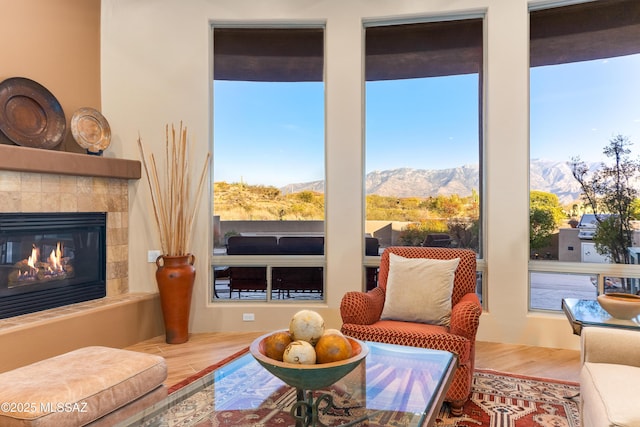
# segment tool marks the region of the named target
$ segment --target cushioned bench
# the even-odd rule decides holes
[[[83,348],[0,374],[0,426],[7,427],[47,427],[95,425],[113,425],[166,397],[167,392],[163,384],[167,376],[167,367],[163,357],[142,353],[105,347],[94,346]]]

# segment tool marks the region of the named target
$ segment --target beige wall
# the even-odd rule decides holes
[[[57,150],[77,152],[83,151],[74,141],[68,126],[73,113],[80,107],[101,108],[100,54],[100,0],[0,0],[0,80],[12,77],[25,77],[36,81],[51,91],[60,103],[67,119],[67,135]],[[101,345],[124,347],[162,333],[162,323],[158,298],[154,295],[133,297],[127,294],[124,299],[95,308],[66,314],[50,313],[42,318],[30,318],[19,326],[4,320],[0,329],[0,372],[87,345]],[[129,238],[128,215],[129,204],[128,197],[130,186],[127,180],[121,179],[82,177],[7,171],[0,171],[0,212],[85,211],[107,211],[107,292],[110,297],[128,292],[128,242]],[[109,149],[104,153],[105,157],[116,157],[115,152]]]
[[[100,0],[0,0],[0,11],[2,18],[0,26],[0,80],[12,77],[25,77],[40,83],[54,95],[61,105],[66,117],[68,130],[71,117],[78,108],[91,107],[99,110],[101,106],[100,85]],[[82,152],[69,131],[61,145],[56,148],[63,151]]]
[[[362,235],[364,227],[362,200],[363,144],[362,22],[379,19],[434,18],[486,12],[485,150],[486,174],[484,194],[485,250],[488,310],[483,315],[478,339],[556,347],[578,348],[578,341],[562,314],[528,314],[528,252],[528,4],[527,0],[378,0],[272,0],[268,1],[242,0],[102,0],[102,95],[104,112],[111,118],[116,154],[126,158],[138,158],[135,142],[139,131],[151,150],[160,151],[164,124],[185,120],[198,153],[203,154],[211,148],[211,45],[210,22],[267,23],[326,23],[326,222],[328,291],[326,304],[305,304],[324,314],[330,326],[339,326],[339,301],[344,292],[359,289],[362,279]],[[207,202],[202,204],[197,222],[197,237],[192,250],[196,254],[198,271],[191,323],[193,331],[238,330],[270,330],[285,326],[291,314],[304,305],[211,304],[207,264],[211,227]],[[140,182],[132,184],[131,204],[130,286],[135,290],[154,291],[153,266],[146,263],[146,251],[158,247],[154,226],[150,222],[147,190]],[[255,312],[256,322],[241,322],[243,312]]]

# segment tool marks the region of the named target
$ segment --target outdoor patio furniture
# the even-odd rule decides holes
[[[324,237],[320,236],[252,236],[237,235],[229,237],[227,243],[227,255],[324,255]],[[277,292],[279,297],[290,296],[292,292],[300,293],[311,292],[323,294],[324,290],[324,267],[273,267],[271,280],[272,290]],[[265,292],[267,288],[267,266],[232,266],[228,268],[229,286],[231,293],[237,290],[239,299],[242,292],[248,291],[259,292]],[[365,237],[365,255],[370,256],[377,256],[379,247],[378,238]],[[367,288],[376,286],[378,268],[368,267],[366,272],[367,282]]]
[[[451,238],[448,234],[440,233],[435,233],[431,234],[427,234],[423,242],[422,246],[427,247],[450,247],[452,242]]]
[[[274,267],[272,270],[272,286],[273,290],[277,291],[279,297],[289,297],[292,292],[315,292],[322,295],[323,291],[323,286],[324,280],[322,267]]]
[[[229,267],[229,286],[231,295],[234,291],[238,291],[238,298],[242,297],[240,292],[253,291],[265,292],[267,288],[267,282],[266,267]]]
[[[270,255],[278,253],[278,239],[274,236],[230,236],[227,241],[227,255]]]
[[[320,236],[315,237],[299,236],[283,236],[278,239],[278,253],[282,255],[324,255],[324,237]]]

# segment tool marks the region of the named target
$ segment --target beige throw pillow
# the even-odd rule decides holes
[[[406,321],[448,326],[450,322],[451,312],[451,300],[454,277],[460,258],[448,260],[442,260],[419,258],[406,258],[390,253],[389,268],[386,291],[386,296],[381,319]]]

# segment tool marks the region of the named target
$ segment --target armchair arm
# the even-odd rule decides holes
[[[453,334],[465,337],[471,341],[475,341],[475,337],[479,326],[479,322],[482,311],[482,307],[478,297],[475,293],[468,293],[463,296],[457,304],[453,306],[450,323],[450,332]]]
[[[374,323],[380,319],[385,299],[385,293],[381,288],[377,287],[365,293],[355,291],[347,292],[343,297],[340,306],[340,311],[343,323],[369,325]]]
[[[583,327],[581,334],[581,354],[582,362],[588,362],[618,364],[640,367],[640,332],[631,330],[597,327]]]

